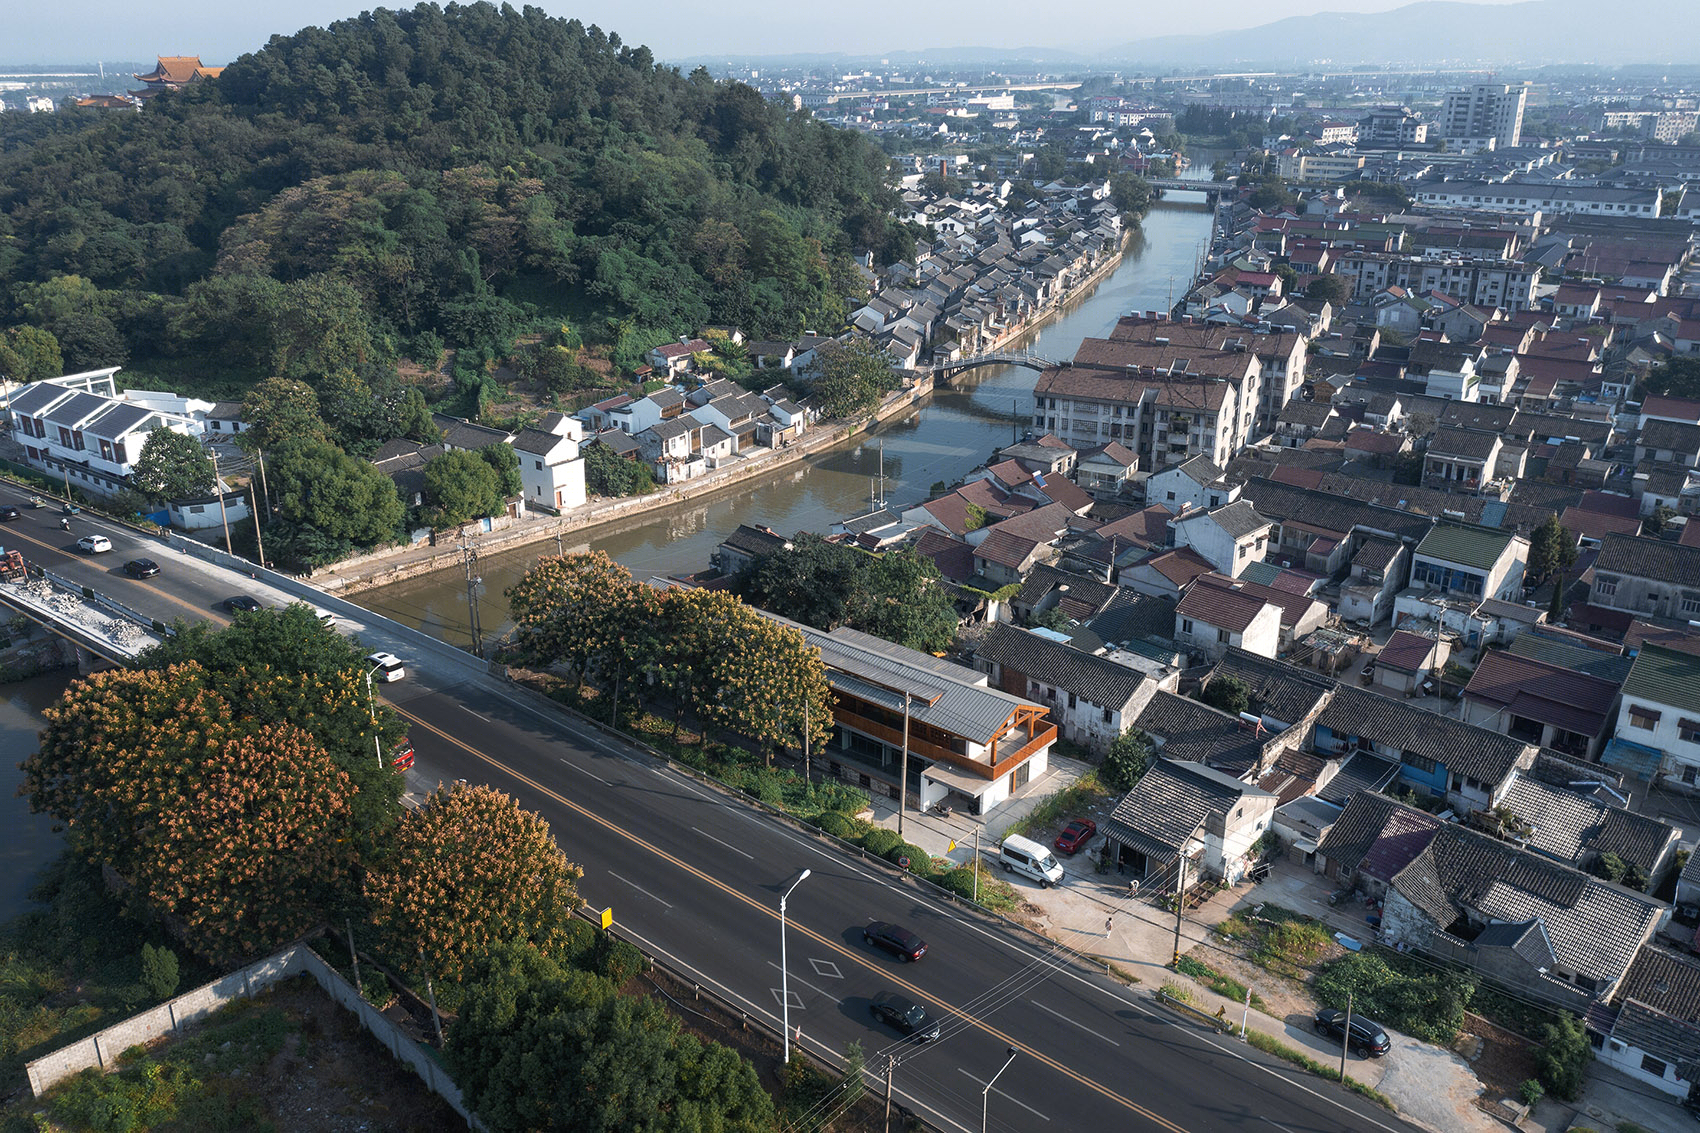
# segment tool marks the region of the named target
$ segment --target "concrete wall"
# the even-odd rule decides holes
[[[257,994],[295,975],[309,975],[341,1006],[355,1013],[363,1024],[393,1055],[411,1067],[432,1091],[440,1095],[474,1128],[483,1128],[466,1107],[457,1086],[426,1051],[359,996],[359,992],[305,944],[297,944],[62,1048],[28,1063],[25,1070],[33,1093],[38,1098],[62,1080],[90,1067],[111,1070],[124,1050],[175,1033],[211,1015],[229,1003]]]

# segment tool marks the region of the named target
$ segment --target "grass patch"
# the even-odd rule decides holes
[[[1108,959],[1100,956],[1096,956],[1093,958],[1104,964],[1107,972],[1125,983],[1132,984],[1138,984],[1142,982],[1140,977]]]
[[[1303,1052],[1284,1043],[1274,1037],[1252,1029],[1246,1036],[1248,1043],[1258,1049],[1292,1063],[1320,1077],[1337,1082],[1342,1080],[1339,1068],[1320,1063]],[[1346,1088],[1382,1106],[1392,1112],[1397,1112],[1397,1108],[1391,1099],[1377,1090],[1346,1075],[1343,1083]]]
[[[1245,1002],[1249,991],[1246,985],[1190,957],[1181,957],[1176,966],[1176,970],[1205,984],[1211,991],[1240,1003]],[[1250,992],[1250,1005],[1259,1010],[1265,1010],[1267,1005],[1257,993]]]
[[[1233,914],[1215,926],[1220,937],[1244,945],[1248,959],[1279,976],[1303,983],[1334,942],[1331,929],[1321,921],[1277,906],[1263,905],[1255,914]]]
[[[1047,797],[1038,803],[1029,814],[1011,824],[1007,833],[1028,836],[1107,797],[1109,792],[1099,783],[1097,770],[1092,770],[1083,775],[1070,786]]]
[[[1165,982],[1158,988],[1161,994],[1175,1001],[1190,1004],[1195,1000],[1191,989],[1173,982]]]

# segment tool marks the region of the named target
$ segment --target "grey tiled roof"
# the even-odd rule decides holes
[[[1463,428],[1441,427],[1431,440],[1427,452],[1432,455],[1458,457],[1475,460],[1486,460],[1501,442],[1498,434]]]
[[[1260,761],[1264,741],[1237,718],[1197,701],[1159,690],[1141,712],[1134,726],[1162,742],[1160,750],[1164,758],[1198,763],[1240,775]]]
[[[1160,596],[1142,595],[1128,589],[1117,587],[1118,592],[1089,626],[1106,644],[1118,645],[1155,638],[1165,641],[1172,641],[1177,600]]]
[[[1259,513],[1281,522],[1295,522],[1327,531],[1348,532],[1359,527],[1414,542],[1420,540],[1433,525],[1429,518],[1403,511],[1395,506],[1377,505],[1330,493],[1301,488],[1254,476],[1245,486],[1245,497],[1253,502]],[[1401,489],[1397,486],[1385,486],[1390,497]],[[1388,498],[1387,505],[1398,503],[1396,498]]]
[[[1374,792],[1362,792],[1353,796],[1319,845],[1318,852],[1337,865],[1343,876],[1355,872],[1362,866],[1370,851],[1389,829],[1391,822],[1396,826],[1388,837],[1400,836],[1412,844],[1404,860],[1408,860],[1426,844],[1426,839],[1440,823],[1433,816],[1402,804],[1388,796]]]
[[[1055,686],[1101,708],[1121,709],[1131,701],[1147,678],[1143,673],[1105,658],[1093,655],[1005,623],[997,623],[975,649],[976,659],[993,663],[1043,683]]]
[[[1105,824],[1109,836],[1150,856],[1161,859],[1175,856],[1213,815],[1225,816],[1241,799],[1250,796],[1268,797],[1268,793],[1197,763],[1163,758],[1154,760],[1148,770],[1127,794],[1119,801]]]
[[[496,443],[505,443],[510,435],[504,431],[483,426],[455,417],[439,413],[432,413],[432,421],[443,433],[444,443],[447,447],[474,450]]]
[[[1316,721],[1339,735],[1369,739],[1393,751],[1410,753],[1437,761],[1452,771],[1496,786],[1527,754],[1532,760],[1533,748],[1510,737],[1458,721],[1351,685],[1340,686]]]
[[[1676,1066],[1679,1074],[1686,1079],[1692,1077],[1692,1064],[1700,1058],[1700,1027],[1649,1007],[1636,999],[1628,999],[1623,1003],[1611,1032],[1612,1038]]]
[[[1510,949],[1532,966],[1550,968],[1557,961],[1540,919],[1532,919],[1520,923],[1505,922],[1488,926],[1473,941],[1477,948],[1501,947]]]
[[[1066,587],[1068,596],[1092,606],[1095,612],[1103,609],[1121,588],[1077,573],[1062,570],[1046,564],[1037,564],[1026,577],[1014,600],[1015,605],[1033,607],[1059,587]]]
[[[1700,588],[1700,547],[1687,547],[1680,544],[1636,536],[1607,533],[1602,539],[1602,547],[1594,571],[1630,575],[1692,587]]]
[[[1482,920],[1521,921],[1538,917],[1543,923],[1559,965],[1610,984],[1624,972],[1663,914],[1663,904],[1460,826],[1446,825],[1437,830],[1428,847],[1394,877],[1393,886],[1444,930],[1469,913]]]
[[[1649,421],[1640,432],[1637,444],[1648,449],[1671,450],[1681,454],[1700,454],[1700,425],[1654,419]]]
[[[1337,772],[1316,791],[1318,797],[1342,806],[1361,793],[1381,791],[1391,784],[1398,775],[1400,765],[1367,752],[1359,751],[1348,757]]]
[[[1252,704],[1261,714],[1290,725],[1304,718],[1336,687],[1337,682],[1314,671],[1304,669],[1260,656],[1236,647],[1229,647],[1212,672],[1210,680],[1233,676],[1245,683],[1250,692]]]
[[[1255,507],[1249,501],[1241,499],[1208,512],[1209,517],[1214,521],[1232,538],[1237,540],[1268,526],[1271,521],[1258,513]]]
[[[1529,847],[1568,865],[1584,865],[1593,854],[1613,853],[1649,874],[1676,834],[1673,828],[1658,820],[1605,804],[1592,794],[1520,775],[1502,797],[1501,805],[1532,826],[1533,831],[1528,840]]]

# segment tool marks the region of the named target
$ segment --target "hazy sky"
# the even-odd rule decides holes
[[[1054,6],[1029,0],[932,0],[888,6],[768,0],[532,0],[551,14],[596,23],[630,43],[647,43],[661,60],[711,55],[841,51],[861,53],[963,46],[1041,46],[1093,50],[1154,35],[1229,30],[1319,11],[1380,11],[1400,6],[1409,0],[1217,0],[1193,5],[1143,0],[1085,0]],[[0,63],[73,63],[106,59],[148,59],[161,54],[199,54],[207,64],[224,63],[263,46],[268,37],[349,17],[373,5],[354,0],[274,0],[266,4],[227,0],[81,0],[71,3],[13,0],[0,23]]]

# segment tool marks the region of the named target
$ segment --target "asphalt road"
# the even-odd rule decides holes
[[[384,696],[409,719],[418,758],[408,786],[417,797],[439,782],[460,779],[497,786],[546,818],[569,858],[583,867],[582,895],[594,907],[611,907],[620,930],[776,1028],[781,1016],[779,896],[804,867],[813,871],[793,892],[787,912],[792,1026],[810,1051],[834,1058],[858,1041],[876,1074],[895,1056],[894,1091],[899,1101],[947,1129],[978,1130],[984,1102],[989,1130],[1333,1133],[1413,1129],[1380,1108],[1234,1041],[1177,1021],[1142,996],[1069,965],[1066,953],[1004,928],[993,918],[966,914],[880,867],[866,865],[663,766],[587,725],[542,710],[487,677],[459,674],[417,659],[375,619],[357,630],[369,647],[393,649],[410,661],[408,679],[384,687]],[[270,604],[282,599],[234,573],[164,550],[158,541],[82,515],[65,534],[54,511],[26,509],[22,519],[0,525],[0,544],[162,620],[225,619],[218,603],[234,593],[254,593]],[[944,1021],[940,1040],[917,1046],[871,1018],[870,999],[892,991],[907,994]],[[906,924],[929,942],[929,954],[917,964],[905,965],[861,943],[861,926],[874,918]],[[139,554],[161,562],[162,574],[141,582],[122,575],[122,562]],[[93,530],[110,535],[115,551],[91,557],[75,552],[75,539]],[[1017,1054],[987,1096],[981,1091],[1012,1049]],[[29,495],[0,485],[0,503],[23,504]]]

